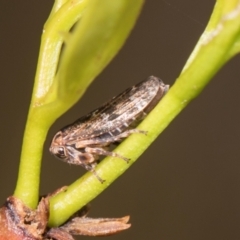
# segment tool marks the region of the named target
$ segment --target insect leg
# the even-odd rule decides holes
[[[116,157],[120,158],[124,160],[128,163],[131,160],[121,155],[114,152],[107,151],[102,148],[94,147],[95,148],[86,147],[85,150],[87,153],[100,155],[109,156]]]
[[[129,136],[134,133],[139,133],[147,135],[147,131],[136,129],[131,129],[127,130],[115,136],[114,137],[113,143],[114,141],[118,141],[122,139],[123,138],[125,138]]]
[[[87,170],[93,173],[98,180],[102,183],[103,183],[106,181],[102,179],[97,173],[95,169],[96,164],[89,164],[91,165],[86,165],[84,166],[86,170]]]
[[[77,165],[81,165],[83,167],[87,170],[92,172],[101,183],[102,183],[106,180],[101,179],[98,175],[95,170],[96,162],[95,163],[96,159],[92,153],[88,152],[83,152],[85,153],[76,150],[76,149],[68,147],[68,152],[70,157],[68,163]],[[70,150],[71,149],[71,152]]]

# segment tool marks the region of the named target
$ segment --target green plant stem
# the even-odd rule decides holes
[[[131,163],[127,164],[120,159],[108,157],[99,164],[96,170],[100,177],[107,180],[104,184],[100,183],[93,174],[88,173],[68,187],[67,191],[61,193],[51,199],[51,204],[49,226],[58,226],[64,222],[75,212],[97,196],[106,188],[134,162],[151,143],[170,123],[187,105],[191,100],[198,96],[203,89],[209,82],[216,73],[233,55],[232,49],[239,37],[240,31],[240,13],[239,9],[240,1],[232,1],[230,5],[228,0],[222,0],[217,2],[210,20],[211,26],[207,28],[200,39],[197,49],[191,57],[175,84],[157,106],[141,124],[138,128],[149,131],[147,136],[139,134],[134,134],[124,141],[115,151],[122,155],[131,159]]]
[[[68,32],[72,26],[80,17],[86,5],[87,0],[79,0],[77,1],[67,1],[58,12],[51,16],[51,21],[49,20],[45,25],[43,32],[37,69],[33,93],[23,140],[22,151],[19,169],[18,179],[14,194],[15,196],[19,198],[29,207],[34,208],[37,206],[39,195],[39,188],[41,164],[43,146],[48,130],[53,122],[56,120],[56,116],[51,116],[51,108],[44,109],[43,105],[52,101],[54,97],[48,93],[52,85],[56,70],[63,41],[63,35],[60,33]]]

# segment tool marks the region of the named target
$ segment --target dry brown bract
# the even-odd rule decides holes
[[[129,228],[131,225],[127,223],[130,217],[128,216],[121,218],[104,218],[94,219],[86,217],[86,208],[79,213],[82,215],[73,217],[63,225],[59,227],[55,228],[51,228],[47,227],[47,224],[49,216],[49,197],[42,198],[36,210],[32,210],[24,205],[22,201],[13,196],[12,196],[7,199],[5,206],[6,210],[6,216],[8,223],[8,227],[17,234],[21,236],[25,240],[74,240],[73,235],[98,236],[102,236],[111,235],[119,232]]]

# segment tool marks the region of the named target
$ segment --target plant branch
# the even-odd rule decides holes
[[[105,158],[98,166],[96,170],[100,177],[106,180],[103,185],[99,182],[92,173],[87,173],[81,178],[69,186],[66,192],[63,192],[51,199],[51,208],[49,225],[55,226],[63,223],[68,217],[93,199],[105,189],[119,176],[131,166],[135,161],[154,140],[187,105],[192,100],[199,95],[205,86],[209,83],[211,79],[226,62],[229,58],[233,46],[239,37],[240,27],[240,11],[239,9],[240,1],[235,1],[235,3],[230,5],[228,0],[217,2],[211,17],[209,24],[200,39],[195,50],[188,61],[177,81],[166,95],[155,108],[139,126],[138,128],[148,131],[147,136],[139,134],[133,134],[122,143],[115,151],[123,156],[131,159],[130,164],[127,164],[120,159],[109,157]]]

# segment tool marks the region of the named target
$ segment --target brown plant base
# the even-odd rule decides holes
[[[47,225],[49,214],[49,196],[42,198],[36,210],[33,210],[24,205],[22,201],[11,195],[7,200],[5,204],[0,210],[0,240],[49,240],[74,240],[73,235],[98,236],[105,236],[117,233],[129,228],[131,225],[127,223],[129,219],[129,215],[122,218],[104,218],[94,219],[86,217],[86,213],[88,212],[88,207],[86,207],[81,210],[60,227],[50,228]]]

